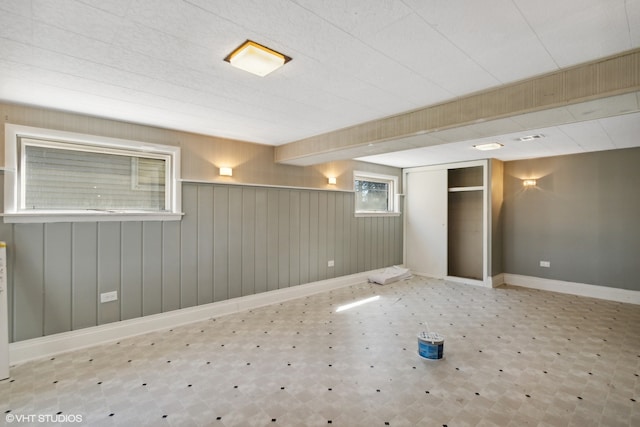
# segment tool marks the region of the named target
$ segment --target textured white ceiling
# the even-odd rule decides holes
[[[640,46],[640,0],[448,0],[223,0],[0,0],[0,100],[59,109],[145,124],[272,145],[281,144],[436,103],[474,92],[635,48]],[[286,66],[262,79],[232,67],[222,59],[245,39],[251,39],[294,57]]]

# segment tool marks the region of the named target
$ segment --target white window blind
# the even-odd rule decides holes
[[[134,210],[159,212],[167,210],[165,194],[165,180],[166,158],[143,157],[139,154],[122,151],[114,153],[105,153],[43,145],[30,139],[22,142],[23,156],[24,197],[22,209],[57,210]]]

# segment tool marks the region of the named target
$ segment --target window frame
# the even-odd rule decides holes
[[[183,214],[181,209],[180,156],[180,147],[113,138],[11,124],[5,124],[5,156],[4,211],[3,215],[5,223],[21,223],[107,221],[153,221],[180,220]],[[25,189],[24,146],[37,146],[76,151],[123,155],[132,158],[160,158],[165,160],[165,211],[149,211],[122,209],[88,210],[64,209],[47,210],[43,209],[24,209]]]
[[[387,210],[383,211],[358,210],[356,201],[354,198],[354,211],[356,217],[369,217],[392,216],[400,216],[400,209],[398,185],[399,178],[396,176],[363,171],[353,171],[353,178],[355,198],[359,197],[358,193],[356,190],[356,180],[364,181],[384,183],[388,184],[388,203]]]

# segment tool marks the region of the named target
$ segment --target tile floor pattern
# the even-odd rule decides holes
[[[47,414],[60,416],[81,415],[85,426],[450,426],[640,426],[640,306],[514,287],[490,289],[417,277],[386,286],[365,283],[295,300],[73,352],[13,367],[11,379],[0,382],[0,406],[5,424],[7,415]],[[424,320],[445,337],[444,360],[424,361],[417,354],[417,335]],[[337,306],[380,294],[378,301],[336,313]]]

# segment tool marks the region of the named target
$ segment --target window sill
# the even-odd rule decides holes
[[[401,212],[355,212],[355,217],[397,217],[401,215]]]
[[[177,221],[181,220],[184,213],[174,213],[120,212],[115,211],[111,212],[66,212],[8,213],[1,214],[5,223],[45,223],[68,222],[105,222],[109,221],[113,222],[134,221]]]

